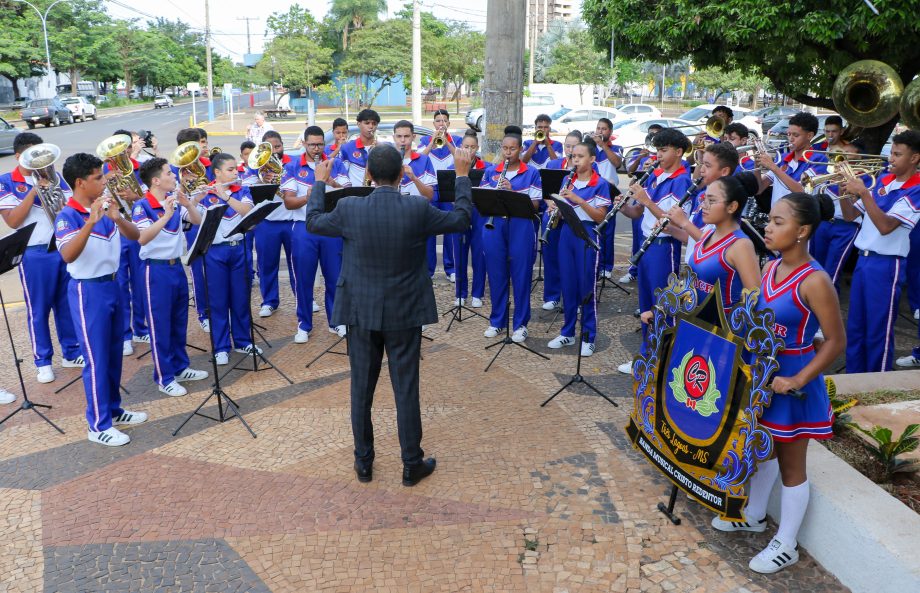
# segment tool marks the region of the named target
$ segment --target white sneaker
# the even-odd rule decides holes
[[[461,306],[465,304],[465,299],[461,298],[455,298],[454,301],[454,305],[457,306]]]
[[[261,305],[259,312],[259,317],[265,318],[271,316],[275,310],[275,308],[269,305]]]
[[[612,272],[608,270],[604,270],[602,273],[602,276],[607,279],[612,279]]]
[[[179,382],[194,381],[206,379],[210,374],[206,371],[193,369],[189,367],[180,372],[175,375],[174,379]]]
[[[542,309],[547,311],[551,311],[555,309],[559,305],[559,301],[551,300],[553,301],[545,301],[542,305]]]
[[[633,362],[627,362],[618,366],[617,369],[622,374],[632,375],[633,371]]]
[[[149,334],[147,335],[133,335],[132,337],[132,341],[136,343],[144,343],[149,344],[150,342],[150,338]]]
[[[911,368],[920,367],[920,359],[916,358],[912,354],[896,359],[896,365],[903,368]]]
[[[340,337],[345,337],[347,333],[347,326],[343,325],[339,325],[337,326],[329,328],[330,333],[336,334]]]
[[[636,277],[627,272],[626,274],[619,278],[618,282],[622,284],[628,284],[635,281]]]
[[[263,352],[261,348],[257,346],[253,345],[249,345],[242,348],[234,348],[234,351],[242,354],[251,355],[255,350],[255,353],[261,355]]]
[[[40,383],[49,383],[55,381],[55,375],[50,364],[46,366],[38,367],[37,370],[37,381]]]
[[[523,343],[527,339],[528,335],[526,326],[522,326],[514,331],[511,337],[512,341],[516,343]]]
[[[593,355],[596,350],[595,344],[587,342],[582,342],[581,349],[581,357],[589,357]]]
[[[112,421],[114,426],[125,425],[136,425],[147,421],[148,417],[147,412],[135,412],[127,410],[123,410],[122,414],[113,418]]]
[[[553,349],[559,349],[563,347],[568,346],[575,344],[575,338],[559,335],[548,343],[548,348]]]
[[[767,521],[765,517],[759,521],[750,522],[742,521],[727,521],[723,520],[716,515],[711,522],[712,527],[717,530],[727,532],[746,531],[750,532],[761,533],[765,531],[767,526]]]
[[[298,329],[293,339],[294,343],[300,344],[307,343],[309,338],[309,332],[304,330]]]
[[[199,324],[202,330],[206,333],[210,333],[210,324],[208,319],[203,319],[205,320],[199,320]]]
[[[749,568],[754,571],[763,574],[771,574],[794,564],[799,560],[799,554],[796,547],[789,546],[775,537],[770,542],[767,547],[749,561]]]
[[[172,397],[178,397],[182,396],[187,395],[188,391],[184,387],[174,380],[174,381],[165,386],[158,386],[158,389],[160,392]]]
[[[456,280],[456,275],[455,273],[451,273],[448,277],[449,281],[453,284]]]
[[[219,352],[215,354],[215,361],[218,366],[223,366],[229,364],[229,354],[226,352]]]
[[[321,309],[319,305],[314,301],[312,303],[312,311],[315,312],[319,312]]]
[[[913,313],[914,315],[914,319],[920,321],[920,309],[915,309]]]
[[[66,358],[62,360],[62,368],[81,368],[85,367],[85,361],[83,356],[79,355],[76,359],[66,359]]]
[[[128,444],[130,441],[130,437],[126,434],[113,427],[106,430],[98,432],[88,431],[88,440],[93,442],[112,447],[122,446]]]
[[[474,308],[481,308],[483,305],[482,299],[474,297],[472,297],[471,302],[471,307]]]
[[[133,346],[131,340],[123,340],[123,348],[122,353],[125,357],[133,355],[134,351]]]
[[[490,326],[483,332],[484,337],[488,338],[492,338],[497,336],[500,330],[497,327]]]
[[[7,404],[11,403],[16,400],[16,395],[4,389],[0,388],[0,404]]]

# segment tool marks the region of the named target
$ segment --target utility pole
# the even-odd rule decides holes
[[[414,125],[421,125],[422,112],[421,97],[421,13],[419,0],[413,0],[412,41],[412,73],[411,88],[412,96],[411,100],[412,106],[412,120]]]
[[[489,0],[487,11],[486,52],[484,89],[485,129],[484,155],[494,155],[499,152],[505,126],[509,124],[520,125],[522,117],[523,79],[523,62],[526,31],[526,0]]]
[[[534,73],[535,55],[537,47],[537,24],[539,17],[539,2],[534,2],[535,11],[528,11],[529,15],[528,22],[528,31],[527,36],[529,40],[529,57],[528,80],[528,86],[532,86],[534,82]],[[530,0],[527,0],[529,9]]]
[[[208,97],[208,121],[214,121],[214,111],[213,96],[214,92],[213,81],[211,48],[211,38],[209,14],[209,0],[205,0],[205,17],[206,25],[205,30],[206,52],[207,85]]]
[[[50,10],[58,3],[67,0],[56,0],[49,5],[43,13],[33,4],[27,0],[12,0],[26,4],[35,10],[41,21],[44,38],[44,43],[46,56],[47,70],[49,78],[53,75],[53,70],[51,62],[47,28],[47,20]],[[56,75],[52,88],[56,95],[57,77]],[[16,88],[13,91],[18,94],[20,89]],[[76,88],[72,86],[72,90],[75,92]],[[71,81],[73,86],[75,81]]]
[[[251,54],[250,33],[250,26],[249,21],[256,21],[260,19],[257,17],[238,17],[237,20],[242,20],[246,21],[246,27],[247,31],[246,35],[247,39],[247,54]]]

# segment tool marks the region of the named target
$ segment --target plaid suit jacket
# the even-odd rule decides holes
[[[424,197],[404,195],[391,187],[380,187],[366,197],[347,197],[340,200],[332,212],[325,213],[325,183],[319,182],[314,186],[307,206],[306,225],[309,232],[326,236],[343,238],[342,268],[338,279],[331,324],[355,326],[372,331],[400,330],[438,322],[438,317],[432,284],[427,271],[426,247],[428,238],[433,235],[464,232],[471,224],[471,185],[468,177],[458,177],[456,181],[456,201],[454,211],[442,211],[432,206]]]

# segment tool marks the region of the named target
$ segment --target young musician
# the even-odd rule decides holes
[[[406,120],[401,120],[394,125],[393,136],[393,142],[398,151],[403,154],[404,174],[400,182],[400,192],[409,195],[421,195],[437,206],[437,179],[432,160],[426,155],[413,151],[412,147],[415,137],[413,124]],[[436,236],[429,236],[427,247],[427,259],[429,275],[433,278],[436,266]],[[445,251],[450,247],[445,246]]]
[[[249,140],[244,140],[240,146],[240,160],[238,166],[238,174],[241,180],[241,185],[250,185],[259,182],[257,173],[248,167],[248,160],[252,150],[256,147],[255,143]],[[254,247],[254,240],[253,233],[246,233],[244,236],[244,247],[250,283],[255,280],[255,269],[253,253]]]
[[[643,147],[627,165],[628,174],[638,179],[648,170],[654,167],[658,156]],[[631,247],[631,256],[635,255],[641,247],[642,241],[641,218],[631,219],[632,242]],[[626,273],[618,281],[623,284],[628,284],[637,280],[638,266],[630,265]],[[648,135],[652,137],[665,128],[658,124],[651,124],[648,129]],[[689,162],[683,160],[684,165],[689,172],[690,168]],[[610,224],[616,224],[612,220]]]
[[[552,120],[549,115],[541,114],[536,117],[534,124],[535,128],[535,133],[542,132],[545,136],[543,141],[538,142],[534,139],[525,140],[523,145],[524,151],[521,157],[522,161],[538,169],[544,168],[548,162],[556,159],[563,155],[563,147],[560,142],[552,140],[551,135],[551,126]]]
[[[673,128],[665,128],[654,136],[653,142],[657,150],[657,167],[649,177],[644,187],[634,182],[629,189],[634,198],[624,205],[621,211],[630,218],[641,218],[643,239],[649,235],[660,218],[686,194],[692,183],[689,173],[682,162],[684,152],[690,149],[690,142],[681,131]],[[649,311],[654,304],[654,291],[667,285],[667,279],[670,273],[676,273],[679,269],[681,242],[672,235],[673,229],[668,228],[652,243],[638,265],[638,294],[640,311]],[[617,369],[627,374],[632,373],[632,363],[625,363]],[[648,329],[647,323],[643,322],[642,326],[644,339]],[[646,346],[643,339],[643,351]],[[689,211],[689,204],[684,208]]]
[[[863,221],[854,243],[859,255],[852,279],[847,325],[848,340],[846,362],[847,373],[888,371],[892,369],[894,346],[894,325],[898,311],[901,289],[905,279],[905,266],[910,244],[910,233],[920,219],[920,173],[916,170],[920,164],[920,132],[909,130],[894,136],[889,161],[889,174],[879,176],[872,190],[867,189],[861,179],[850,180],[842,190],[847,195],[857,196],[856,204],[844,199],[839,201],[844,217],[853,221],[862,213]]]
[[[766,507],[777,476],[781,474],[781,516],[777,533],[766,547],[749,562],[749,569],[761,573],[774,573],[798,562],[797,536],[809,502],[809,485],[806,472],[806,453],[809,439],[827,439],[833,436],[831,406],[822,373],[844,349],[846,341],[837,295],[828,276],[808,254],[807,244],[821,220],[829,218],[834,211],[826,194],[818,197],[796,192],[786,195],[773,206],[765,233],[767,247],[780,253],[780,258],[769,262],[764,271],[758,308],[772,310],[775,315],[775,332],[786,344],[778,356],[779,368],[771,383],[773,394],[759,421],[772,434],[775,458],[760,464],[750,483],[744,522],[730,522],[714,517],[711,524],[718,530],[762,532],[766,530]],[[813,345],[814,334],[820,325],[827,341],[817,353]]]
[[[204,264],[207,268],[207,284],[216,362],[219,366],[228,364],[231,344],[231,333],[234,351],[251,355],[254,348],[259,354],[262,350],[253,344],[250,337],[249,294],[249,284],[245,281],[245,258],[241,234],[223,236],[238,224],[243,216],[252,209],[253,203],[248,187],[236,184],[237,172],[235,158],[226,152],[214,156],[212,167],[215,179],[208,187],[208,192],[201,201],[200,208],[206,208],[223,204],[228,205],[213,242],[204,259]]]
[[[546,234],[547,241],[542,245],[543,257],[543,310],[551,311],[558,307],[562,299],[562,289],[558,254],[560,230],[558,226]],[[562,152],[562,157],[545,162],[545,169],[562,169],[571,170],[575,167],[572,154],[576,146],[581,142],[583,137],[580,131],[574,130],[566,136]],[[540,232],[542,236],[549,221],[549,204],[547,204],[547,210],[542,214]],[[596,165],[592,161],[592,166],[596,171]]]
[[[749,145],[749,129],[743,124],[737,122],[726,125],[723,136],[723,142],[729,143],[737,149],[740,147]],[[755,158],[749,154],[745,153],[738,158],[739,163],[734,172],[736,174],[746,171],[752,172],[758,167]]]
[[[485,337],[495,337],[508,322],[509,258],[510,262],[510,278],[514,291],[513,341],[520,343],[527,339],[527,324],[530,318],[530,296],[536,237],[536,230],[531,220],[520,218],[491,217],[494,228],[483,228],[483,243],[492,309],[490,316],[490,325],[484,332]],[[533,203],[534,213],[538,212],[539,202],[542,198],[541,180],[537,169],[529,167],[520,160],[522,145],[521,135],[507,133],[502,142],[501,150],[502,164],[487,167],[480,187],[520,192],[529,196]]]
[[[68,299],[82,353],[86,363],[82,375],[87,404],[88,440],[108,446],[121,446],[131,440],[115,426],[139,424],[147,420],[147,413],[129,411],[122,408],[119,390],[122,371],[122,356],[120,348],[123,326],[123,310],[120,291],[116,278],[121,253],[120,235],[135,241],[139,236],[137,228],[121,214],[108,196],[103,196],[105,185],[101,161],[93,155],[78,152],[64,162],[63,175],[74,194],[56,217],[55,232],[58,249],[71,277],[68,289]]]
[[[842,138],[843,128],[843,119],[838,115],[831,115],[826,118],[824,128],[825,140],[814,145],[815,150],[828,151],[842,150],[851,144],[847,142]],[[851,151],[856,153],[856,150]]]
[[[485,219],[473,207],[471,225],[466,232],[453,235],[453,252],[456,257],[456,281],[459,287],[460,301],[455,301],[455,305],[462,305],[470,297],[470,306],[474,308],[481,308],[485,289],[486,267],[482,243],[483,224]],[[479,146],[477,133],[473,130],[467,130],[463,138],[461,147],[467,149],[473,158],[470,169],[484,170],[487,165],[482,159],[478,157]],[[472,287],[468,283],[467,269],[471,262],[472,268]],[[451,164],[449,169],[453,170],[455,165]]]
[[[555,349],[574,344],[578,313],[581,312],[581,327],[585,337],[580,346],[582,356],[590,356],[594,353],[597,328],[595,293],[598,254],[592,249],[588,248],[563,219],[560,225],[558,253],[558,261],[561,278],[564,321],[559,336],[549,342],[547,347]],[[572,153],[575,173],[565,178],[559,195],[573,207],[581,224],[590,237],[595,237],[595,225],[603,220],[611,203],[609,185],[593,168],[597,149],[592,140],[578,143]],[[554,202],[549,208],[551,212],[557,208]]]
[[[248,140],[241,142],[240,149],[240,158],[238,166],[238,172],[241,179],[244,183],[247,179],[256,174],[248,166],[248,160],[251,153],[256,146],[254,142]]]
[[[210,151],[208,135],[206,129],[199,127],[194,128],[199,134],[199,141],[203,156],[204,155],[209,155]]]
[[[58,250],[49,251],[48,247],[54,231],[52,223],[43,209],[36,188],[32,186],[31,171],[18,165],[11,172],[0,175],[0,215],[10,229],[19,229],[29,224],[36,224],[19,267],[19,275],[23,291],[33,358],[39,383],[49,383],[56,379],[51,365],[54,352],[49,325],[49,316],[53,310],[55,318],[55,326],[63,360],[63,368],[78,368],[84,366],[67,298],[67,289],[70,277]],[[21,132],[14,139],[14,157],[17,163],[23,152],[31,147],[42,143],[42,139],[34,133]],[[70,188],[58,172],[59,184],[65,198],[73,196]]]
[[[287,164],[282,188],[285,207],[293,212],[293,267],[296,278],[296,310],[298,326],[294,339],[294,343],[306,343],[313,328],[313,290],[318,266],[322,271],[325,287],[325,301],[327,320],[330,332],[345,336],[346,329],[344,325],[332,326],[331,321],[337,280],[340,272],[343,246],[341,238],[320,236],[307,231],[305,224],[305,211],[315,179],[315,170],[318,163],[327,160],[333,160],[329,181],[325,184],[333,189],[350,186],[348,175],[340,160],[326,156],[323,130],[316,126],[310,126],[305,131],[305,153],[297,160]]]
[[[810,176],[825,173],[827,159],[824,154],[816,153],[811,149],[811,142],[818,129],[818,119],[808,112],[800,112],[790,118],[787,134],[789,144],[787,153],[777,161],[770,155],[766,153],[759,155],[757,164],[761,170],[766,170],[767,174],[761,174],[760,192],[772,185],[772,205],[785,195],[792,192],[805,192],[800,180],[806,173]]]
[[[325,147],[324,154],[327,158],[336,159],[340,158],[341,147],[346,143],[349,135],[349,127],[347,122],[344,118],[338,117],[334,119],[332,126],[334,144]]]
[[[137,241],[121,239],[121,256],[118,274],[118,281],[123,299],[124,316],[124,329],[122,351],[123,356],[130,356],[134,352],[132,343],[150,343],[149,331],[145,317],[146,304],[144,300],[144,293],[142,264],[139,256],[140,246]],[[129,156],[133,169],[133,174],[142,190],[146,187],[141,180],[139,174],[140,163],[135,159],[143,147],[143,142],[137,133],[122,129],[114,131],[114,135],[126,135],[132,138]],[[103,174],[107,177],[115,175],[106,162],[103,166]],[[129,205],[143,196],[127,195],[123,197]]]
[[[281,248],[284,247],[286,260],[292,292],[296,294],[296,281],[292,266],[292,234],[293,212],[283,207],[279,207],[266,217],[266,219],[254,228],[254,241],[257,257],[256,261],[259,278],[259,287],[262,298],[259,314],[262,318],[271,316],[280,304],[278,275],[280,262]],[[271,143],[273,156],[285,167],[291,163],[292,159],[284,153],[284,146],[280,134],[275,131],[267,131],[261,141]],[[283,171],[276,178],[273,173],[263,174],[262,181],[281,185]],[[282,201],[279,193],[272,200]]]
[[[435,138],[441,138],[445,142],[441,148],[435,147],[432,136],[422,136],[418,145],[418,152],[430,158],[435,172],[448,169],[453,162],[453,155],[457,147],[461,145],[462,138],[449,133],[449,112],[445,109],[439,109],[434,112],[433,121],[435,129]],[[452,283],[456,278],[456,269],[453,248],[456,238],[445,236],[442,239],[442,263],[445,274]],[[436,266],[436,237],[430,237],[428,246],[429,268],[432,275]],[[451,211],[454,203],[437,201],[433,204],[442,211]]]
[[[369,151],[373,149],[377,142],[376,131],[380,121],[379,113],[371,109],[363,109],[357,116],[359,135],[356,139],[345,143],[341,148],[338,158],[342,161],[348,172],[351,185],[355,187],[366,185],[368,181],[367,170],[367,160]]]
[[[133,209],[133,220],[139,231],[140,258],[143,263],[143,285],[153,364],[153,378],[160,392],[173,397],[187,395],[187,390],[178,382],[200,380],[209,377],[207,372],[190,368],[186,345],[188,308],[180,305],[188,301],[189,295],[187,279],[180,259],[185,247],[181,230],[184,221],[199,225],[202,219],[196,204],[203,194],[190,201],[179,187],[166,159],[154,158],[141,165],[140,176],[148,190],[144,197],[136,202]]]

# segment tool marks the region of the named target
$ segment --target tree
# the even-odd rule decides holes
[[[41,74],[45,66],[45,56],[40,23],[33,10],[25,4],[6,4],[0,0],[0,30],[4,31],[0,39],[0,74],[12,83],[15,94],[19,92],[17,84],[19,79]]]
[[[293,4],[286,13],[273,13],[267,18],[266,25],[267,30],[276,37],[303,36],[313,37],[319,33],[319,25],[311,13],[297,4]]]
[[[341,71],[348,75],[364,79],[366,89],[359,102],[366,107],[372,106],[380,92],[401,76],[407,75],[411,66],[411,51],[410,30],[406,29],[404,21],[396,19],[381,21],[357,31],[352,36],[351,46],[340,65]]]
[[[110,21],[100,0],[73,0],[60,6],[49,15],[48,32],[53,64],[58,71],[64,71],[69,74],[73,93],[77,93],[77,84],[83,74],[98,68],[98,57],[111,51],[110,40],[106,34],[109,30]]]
[[[569,31],[563,41],[554,45],[549,53],[552,63],[545,71],[545,81],[560,84],[578,84],[580,97],[585,85],[601,84],[607,82],[610,78],[611,73],[604,54],[594,49],[588,31],[579,29]]]
[[[770,0],[725,0],[715,3],[686,0],[584,0],[582,10],[597,47],[609,47],[611,31],[616,31],[616,50],[618,55],[667,62],[689,56],[699,68],[719,66],[767,78],[777,90],[802,103],[830,109],[834,107],[830,92],[837,75],[843,67],[857,60],[876,59],[890,64],[906,84],[920,72],[920,44],[908,41],[920,36],[920,21],[916,18],[916,0],[887,0],[877,16],[863,3],[852,0],[799,0],[795,2],[774,2]],[[864,130],[861,136],[870,150],[877,153],[898,120],[897,115],[884,124]]]
[[[369,23],[378,20],[378,14],[387,10],[386,0],[332,0],[329,13],[338,30],[342,30],[342,37],[341,50],[348,51],[349,31],[356,31],[362,29]]]
[[[270,76],[273,69],[272,61],[274,57],[274,72],[277,77],[283,77],[287,86],[293,88],[310,88],[323,82],[330,77],[333,69],[332,50],[321,46],[312,39],[303,35],[296,35],[287,37],[276,37],[267,46],[257,67],[260,73]]]
[[[446,36],[433,38],[423,54],[423,63],[436,79],[452,82],[455,91],[451,98],[456,102],[456,107],[459,112],[459,100],[463,83],[472,84],[484,78],[485,44],[485,37],[483,33],[469,29],[465,23],[451,23]]]
[[[715,91],[716,101],[721,94],[737,90],[741,90],[751,94],[755,103],[760,90],[769,83],[767,79],[753,74],[747,74],[739,70],[726,70],[722,68],[707,68],[693,72],[690,76],[690,81],[700,87]]]

